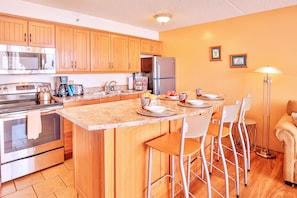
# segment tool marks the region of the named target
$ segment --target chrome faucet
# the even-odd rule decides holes
[[[109,81],[106,81],[104,85],[104,91],[107,93],[109,93],[109,89],[108,85]]]
[[[113,86],[115,86],[117,82],[115,81],[110,81],[108,84],[109,91],[114,91],[115,87]]]
[[[114,90],[115,89],[111,87],[113,86],[118,82],[114,81],[109,81],[111,82],[107,81],[106,81],[104,85],[104,91],[107,93],[111,93],[109,92]]]

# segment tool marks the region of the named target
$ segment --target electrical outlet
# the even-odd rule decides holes
[[[69,83],[70,84],[74,84],[74,80],[69,80],[68,84]]]

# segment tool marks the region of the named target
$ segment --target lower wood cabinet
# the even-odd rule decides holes
[[[64,137],[64,156],[65,160],[68,159],[72,158],[72,151],[73,147],[72,136],[72,122],[64,118],[62,118],[62,129]],[[99,102],[99,100],[95,99],[97,100],[89,100],[74,102],[68,103],[64,103],[64,108],[78,106],[94,104],[98,104]]]
[[[110,102],[119,101],[121,99],[120,96],[114,96],[112,97],[108,97],[99,99],[99,103],[103,103]]]
[[[131,94],[127,95],[121,95],[120,98],[121,100],[125,100],[138,98],[141,96],[138,94]]]

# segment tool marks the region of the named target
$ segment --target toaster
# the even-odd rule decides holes
[[[69,85],[69,86],[73,95],[83,95],[84,93],[84,88],[82,84],[73,84]]]

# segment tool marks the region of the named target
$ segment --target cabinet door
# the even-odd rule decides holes
[[[111,35],[111,53],[112,71],[121,72],[127,72],[128,70],[128,38],[127,36],[115,35]]]
[[[90,40],[89,31],[80,29],[74,29],[74,34],[73,39],[74,37],[73,46],[73,59],[74,65],[73,70],[76,71],[90,71]]]
[[[119,94],[118,96],[114,96],[110,97],[102,98],[99,99],[99,103],[105,103],[110,102],[117,101],[121,100]]]
[[[131,38],[130,36],[129,41],[129,66],[128,71],[133,72],[139,72],[140,70],[141,65],[140,62],[140,39],[136,38]]]
[[[151,41],[149,40],[141,40],[141,53],[144,54],[151,54],[152,50]]]
[[[141,42],[141,53],[143,54],[160,55],[162,54],[162,43],[158,41],[157,41],[142,39]]]
[[[139,94],[131,94],[127,95],[121,95],[120,98],[121,100],[125,100],[139,98],[140,97]]]
[[[161,55],[162,53],[162,43],[157,41],[153,41],[151,42],[152,50],[152,54],[155,55]]]
[[[0,43],[4,44],[19,45],[27,45],[28,43],[27,36],[27,27],[28,29],[27,21],[25,20],[9,17],[4,16],[0,16]]]
[[[109,33],[101,32],[97,31],[99,32],[91,32],[91,71],[97,72],[100,71],[110,71],[111,69],[110,56],[110,35]]]
[[[30,46],[49,47],[55,47],[55,26],[52,24],[43,23],[39,22],[29,21],[29,44]]]
[[[57,26],[56,29],[56,49],[57,65],[57,69],[56,67],[57,72],[69,71],[73,71],[74,66],[73,57],[73,30],[71,27],[67,27]]]

